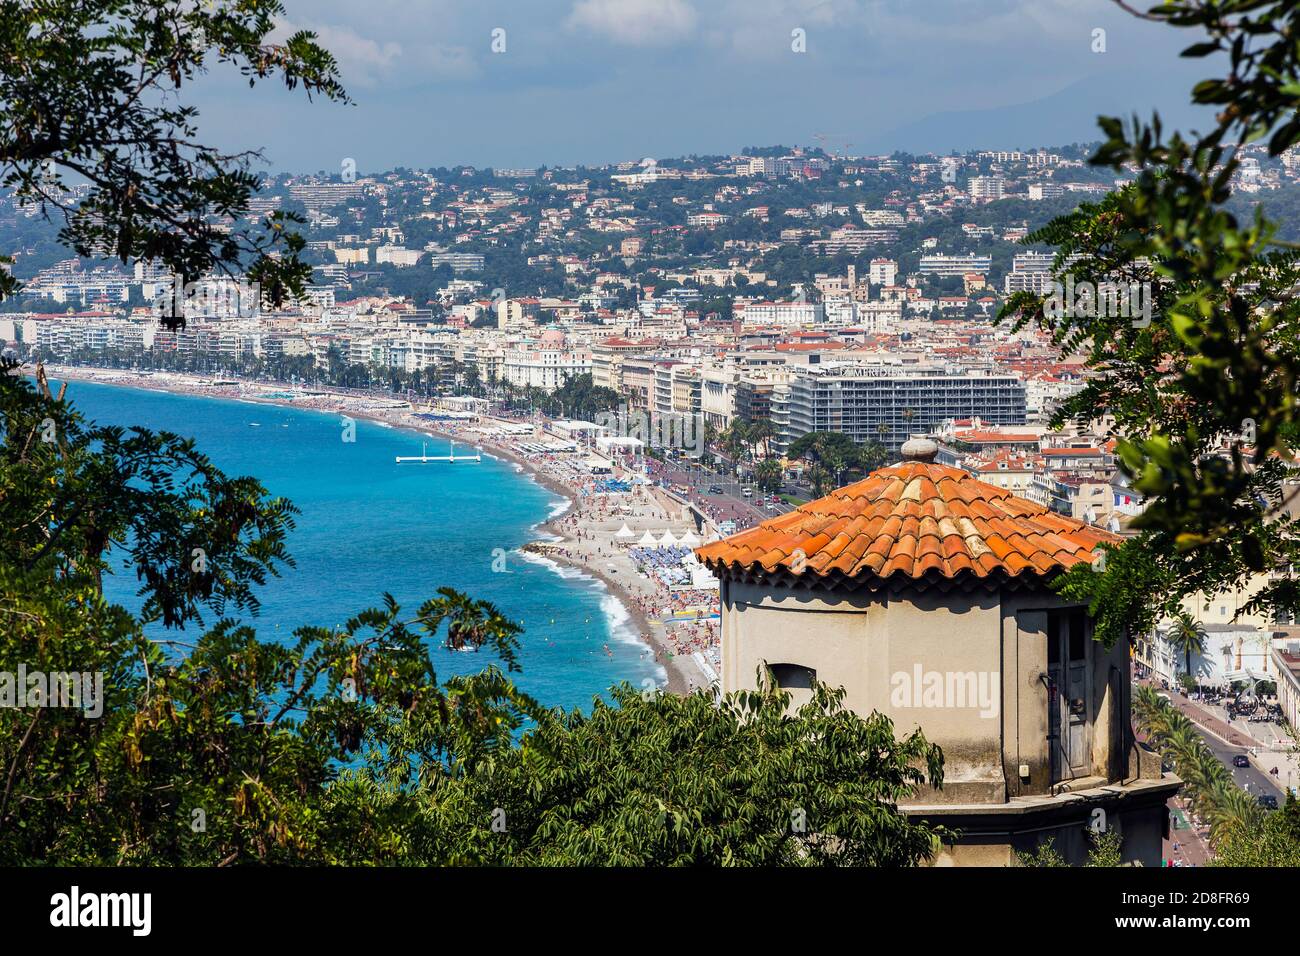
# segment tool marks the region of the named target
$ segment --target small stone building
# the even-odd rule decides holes
[[[950,865],[1008,865],[1049,837],[1070,863],[1086,859],[1089,827],[1119,830],[1126,861],[1157,867],[1167,820],[1166,802],[1181,782],[1161,773],[1159,756],[1135,741],[1130,718],[1131,685],[1128,643],[1108,649],[1093,639],[1088,608],[1068,603],[1049,584],[1076,563],[1093,563],[1097,546],[1118,538],[976,479],[964,471],[935,464],[935,443],[914,439],[903,447],[904,461],[746,531],[698,549],[698,556],[721,580],[722,691],[754,687],[765,664],[797,703],[807,699],[811,679],[845,688],[845,705],[860,713],[881,712],[893,720],[900,735],[918,727],[945,752],[945,781],[902,809],[961,832],[937,862]]]

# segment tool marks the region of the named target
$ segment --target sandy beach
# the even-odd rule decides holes
[[[617,460],[612,475],[594,476],[583,466],[584,450],[564,450],[563,439],[544,429],[545,424],[498,417],[428,419],[403,399],[328,388],[223,379],[217,383],[199,376],[161,372],[142,374],[124,370],[47,365],[46,374],[52,379],[128,386],[193,396],[235,399],[344,415],[474,446],[511,464],[543,487],[568,501],[570,507],[540,525],[545,538],[526,544],[523,549],[535,557],[566,565],[603,582],[628,613],[629,624],[667,675],[665,690],[679,694],[712,684],[720,668],[716,589],[692,588],[681,562],[689,548],[661,549],[637,546],[646,531],[657,539],[667,530],[677,539],[689,532],[706,536],[717,529],[699,526],[682,502],[660,489],[637,481],[637,474]],[[617,536],[625,527],[633,536]]]

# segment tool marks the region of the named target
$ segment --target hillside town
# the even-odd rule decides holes
[[[350,158],[335,175],[272,177],[245,212],[250,223],[277,212],[300,216],[313,279],[293,305],[273,309],[243,276],[206,276],[184,285],[151,264],[61,258],[35,207],[0,201],[0,234],[24,291],[0,313],[0,348],[19,360],[185,379],[234,395],[249,381],[331,408],[384,409],[480,444],[494,435],[500,449],[583,496],[614,482],[652,482],[661,493],[619,512],[603,497],[560,524],[576,545],[588,527],[584,564],[598,575],[627,544],[627,567],[650,581],[636,607],[665,631],[666,654],[699,661],[684,683],[707,684],[723,668],[716,587],[703,586],[690,546],[755,527],[898,458],[910,440],[934,443],[926,466],[954,470],[1103,534],[1124,536],[1145,502],[1119,468],[1108,420],[1054,421],[1057,403],[1085,386],[1085,358],[1062,350],[1045,331],[998,320],[1014,294],[1060,295],[1067,268],[1034,231],[1083,202],[1098,203],[1126,180],[1100,177],[1084,146],[943,156],[851,156],[823,147],[756,149],[739,156],[640,161],[578,169],[450,169],[358,175]],[[1182,696],[1222,744],[1243,755],[1247,789],[1262,800],[1300,783],[1284,728],[1300,722],[1300,626],[1251,611],[1251,597],[1289,569],[1275,569],[1235,593],[1184,602],[1197,639],[1172,620],[1136,642],[1133,661],[1140,679]],[[1300,185],[1300,153],[1247,147],[1231,188],[1243,198]],[[1190,823],[1167,853],[1181,865],[1209,858],[1205,835]],[[1112,303],[1139,321],[1139,296],[1126,293]]]

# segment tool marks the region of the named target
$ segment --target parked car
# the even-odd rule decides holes
[[[1277,810],[1279,806],[1276,796],[1269,794],[1258,796],[1258,805],[1269,810]]]
[[[1233,766],[1239,768],[1249,767],[1250,763],[1248,757],[1245,755],[1239,754],[1233,756],[1232,761]]]

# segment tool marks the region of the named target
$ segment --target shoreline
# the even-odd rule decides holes
[[[645,590],[618,578],[612,565],[602,568],[594,555],[585,560],[571,556],[575,550],[582,555],[581,532],[570,533],[563,525],[585,518],[596,519],[596,514],[585,514],[581,506],[581,489],[565,484],[524,457],[489,436],[474,438],[483,453],[515,466],[519,474],[568,503],[564,510],[539,520],[532,528],[557,540],[530,540],[520,548],[600,582],[627,614],[629,629],[653,656],[653,662],[664,671],[663,690],[680,695],[710,684],[706,672],[688,656],[675,653],[662,622],[652,621],[636,591]],[[379,399],[323,387],[304,387],[231,378],[228,385],[207,385],[202,378],[184,373],[163,372],[142,376],[132,371],[81,366],[46,365],[47,377],[63,382],[83,382],[194,397],[233,400],[347,416],[439,438],[462,441],[465,436],[424,419],[411,420],[416,413],[415,407],[367,408],[364,404],[382,401],[403,402],[399,399]],[[287,399],[270,393],[291,391],[303,394],[300,400]]]

